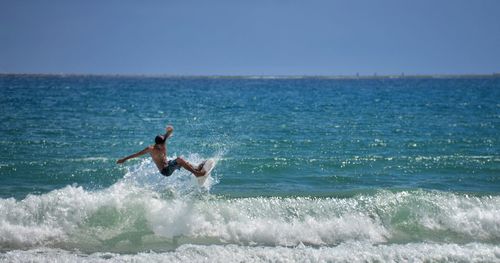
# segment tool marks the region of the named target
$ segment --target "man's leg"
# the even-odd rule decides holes
[[[195,175],[197,177],[204,176],[205,174],[205,172],[200,170],[195,169],[190,163],[186,161],[181,157],[177,157],[176,160],[177,164],[178,164]]]

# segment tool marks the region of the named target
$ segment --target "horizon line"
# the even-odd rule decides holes
[[[274,75],[270,74],[252,74],[244,75],[237,74],[233,75],[213,74],[179,74],[157,73],[16,73],[0,72],[0,76],[47,76],[64,77],[135,77],[158,78],[216,78],[239,79],[304,79],[309,78],[332,79],[388,79],[417,78],[468,78],[491,77],[496,78],[500,77],[500,72],[486,73],[472,73],[456,74],[452,73],[448,74],[407,74],[403,73],[397,74],[380,74],[364,75],[360,74],[348,75],[318,75],[308,74],[300,75],[292,74],[294,75],[278,74]]]

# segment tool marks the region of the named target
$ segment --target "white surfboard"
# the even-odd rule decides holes
[[[198,177],[197,176],[198,183],[200,186],[204,185],[205,182],[210,175],[211,171],[212,171],[216,164],[216,161],[213,159],[207,159],[205,163],[202,169],[202,170],[206,172],[204,176]]]

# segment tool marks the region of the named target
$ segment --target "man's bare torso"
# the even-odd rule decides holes
[[[165,167],[167,166],[166,151],[166,146],[162,147],[163,146],[156,146],[158,147],[153,146],[149,146],[150,152],[150,154],[154,162],[160,171]]]

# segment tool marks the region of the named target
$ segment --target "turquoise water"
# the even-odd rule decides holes
[[[206,261],[403,261],[407,259],[449,261],[500,261],[500,135],[500,78],[342,79],[182,78],[2,75],[0,79],[0,251],[0,260],[7,261],[40,259],[70,261]],[[166,124],[173,124],[175,132],[168,145],[170,159],[182,155],[194,164],[213,157],[218,163],[207,184],[200,188],[193,177],[183,170],[168,178],[162,177],[148,158],[139,158],[120,165],[115,164],[117,159],[140,150],[153,142],[156,135],[162,133]]]

